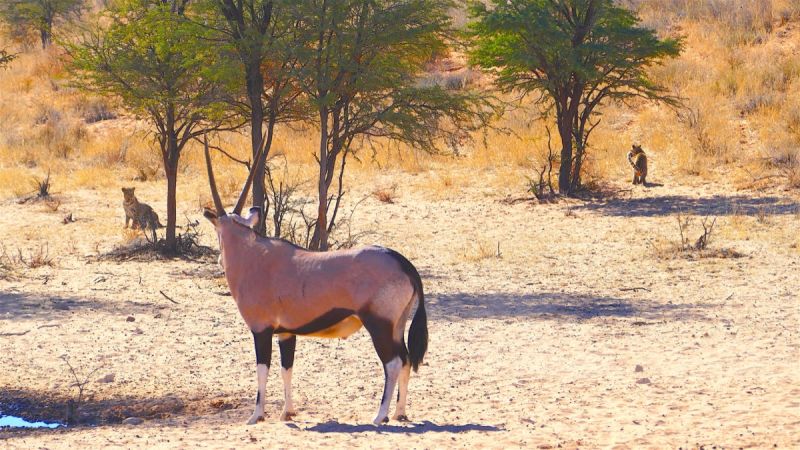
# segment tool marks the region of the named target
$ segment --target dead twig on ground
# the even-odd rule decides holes
[[[176,301],[170,297],[161,290],[159,290],[159,293],[165,298],[171,302],[175,304],[179,304],[180,303]]]

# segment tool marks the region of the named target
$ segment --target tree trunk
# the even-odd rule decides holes
[[[163,154],[165,175],[167,179],[167,218],[165,242],[165,251],[172,254],[177,253],[176,224],[177,219],[176,208],[177,177],[180,149],[178,145],[178,136],[175,130],[175,116],[174,107],[168,107],[166,114],[166,135],[162,142],[162,156]]]
[[[262,141],[264,114],[263,104],[261,99],[264,83],[263,76],[260,71],[260,57],[255,56],[247,69],[246,76],[247,92],[248,98],[251,108],[251,142],[253,159],[255,158]],[[252,189],[252,205],[255,207],[263,207],[265,198],[264,177],[264,164],[267,154],[266,148],[262,158],[262,160],[252,162],[256,167],[256,175],[253,180]],[[256,230],[264,230],[264,219],[263,213]]]
[[[572,180],[570,190],[572,192],[577,192],[581,187],[581,177],[582,163],[584,156],[585,142],[578,138],[576,141],[576,147],[574,167],[572,173]]]
[[[259,165],[256,169],[256,176],[253,181],[259,180],[261,185],[262,199],[258,205],[254,190],[254,196],[253,205],[262,207],[262,215],[255,229],[258,234],[266,236],[266,216],[267,212],[266,197],[266,184],[265,180],[266,172],[265,167],[266,159],[272,145],[276,116],[273,109],[271,110],[268,117],[266,139],[264,145],[263,158],[259,161]]]
[[[166,251],[173,254],[177,252],[176,225],[177,218],[176,213],[177,174],[177,158],[175,158],[175,163],[166,169],[167,187],[167,217],[165,243],[165,247]]]
[[[562,144],[560,159],[559,177],[558,179],[559,193],[563,195],[569,195],[571,192],[572,156],[573,158],[572,135],[572,119],[565,117],[563,113],[561,117],[557,117],[559,133]]]
[[[328,158],[328,108],[324,107],[320,109],[320,129],[319,168],[318,191],[319,198],[317,219],[314,236],[311,247],[315,250],[327,251],[328,247],[327,218],[327,206],[328,189],[329,183],[327,182],[329,165]]]
[[[51,33],[51,24],[43,23],[40,28],[40,37],[42,49],[46,49],[50,44],[52,40]]]

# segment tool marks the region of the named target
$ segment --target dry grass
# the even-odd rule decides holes
[[[502,258],[502,254],[500,246],[500,242],[490,242],[487,240],[477,240],[468,243],[465,248],[461,256],[462,256],[464,260],[472,262],[478,262],[491,259],[497,259]]]
[[[645,24],[665,35],[685,37],[686,50],[682,56],[650,70],[655,79],[686,99],[686,108],[678,110],[644,104],[604,105],[602,122],[593,135],[585,169],[585,180],[628,180],[629,168],[623,157],[632,142],[640,142],[648,152],[653,182],[668,176],[716,178],[735,173],[736,185],[752,189],[778,184],[800,189],[800,72],[800,5],[790,0],[630,0],[624,3],[637,9]],[[113,100],[88,96],[69,87],[57,48],[49,51],[25,50],[0,79],[0,197],[24,196],[30,179],[51,170],[62,193],[77,188],[95,188],[164,181],[160,155],[147,132],[148,125],[122,114]],[[348,180],[358,183],[373,180],[387,171],[408,174],[407,182],[437,198],[450,198],[463,186],[482,186],[501,195],[524,193],[529,178],[539,171],[549,155],[546,122],[539,119],[537,107],[525,101],[495,124],[509,132],[488,131],[457,150],[460,157],[429,155],[406,146],[379,140],[358,143],[356,157],[348,160]],[[284,157],[294,179],[313,180],[318,172],[313,155],[317,146],[315,129],[294,129],[279,128],[271,154]],[[202,173],[202,151],[193,143],[183,154],[179,176],[180,196],[201,204],[208,201],[207,190],[195,178]],[[235,197],[245,168],[216,153],[214,159],[222,195],[229,200]],[[432,67],[432,83],[482,86],[473,70],[455,64]],[[231,133],[220,137],[218,143],[239,158],[248,159],[249,137]],[[382,201],[393,201],[393,195],[384,192]],[[22,50],[0,40],[1,46]],[[551,147],[560,146],[555,135]]]
[[[49,244],[44,242],[26,250],[18,247],[12,250],[7,249],[4,245],[0,244],[0,270],[6,270],[6,271],[23,268],[34,269],[47,266],[50,267],[54,266],[54,258],[49,255]]]
[[[650,244],[657,259],[673,259],[677,258],[692,259],[717,258],[739,258],[745,255],[731,248],[717,246],[712,244],[716,237],[717,218],[698,218],[679,214],[675,216],[676,222],[676,236],[671,239],[660,235]]]

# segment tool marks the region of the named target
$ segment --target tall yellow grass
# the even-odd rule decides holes
[[[586,178],[628,182],[629,170],[624,156],[632,142],[642,143],[652,162],[650,181],[657,181],[666,177],[721,176],[717,167],[749,165],[748,173],[780,173],[789,185],[800,187],[800,3],[790,0],[628,0],[627,5],[637,10],[645,25],[656,28],[662,35],[685,37],[686,50],[682,56],[650,70],[654,79],[685,99],[686,108],[674,109],[635,102],[631,105],[604,105],[601,124],[591,137]],[[70,88],[57,49],[46,51],[32,50],[21,53],[8,70],[0,72],[0,197],[19,196],[32,189],[31,180],[51,172],[55,190],[117,186],[148,182],[163,182],[160,157],[144,122],[124,115],[112,99],[99,98]],[[548,152],[546,121],[541,120],[534,105],[524,104],[499,119],[497,130],[480,133],[455,156],[429,155],[406,146],[380,140],[359,143],[356,155],[348,160],[348,179],[368,183],[385,174],[403,172],[409,183],[437,197],[457,196],[462,186],[482,186],[502,195],[525,190],[528,178],[545,163]],[[275,165],[286,161],[289,171],[276,171],[276,175],[309,181],[307,190],[312,193],[316,167],[313,154],[317,146],[315,129],[299,129],[279,128],[272,150]],[[205,190],[193,185],[202,173],[202,153],[198,145],[192,143],[183,156],[179,182],[191,187],[184,196],[188,200],[206,201]],[[224,195],[232,197],[245,169],[217,153],[214,157]],[[247,159],[248,137],[232,133],[218,137],[219,143],[239,158]],[[557,154],[558,138],[554,135],[551,145]],[[13,48],[13,43],[0,41],[0,47]]]

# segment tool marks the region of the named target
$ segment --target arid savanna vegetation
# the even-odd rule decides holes
[[[431,1],[13,0],[0,4],[0,363],[0,413],[68,425],[52,430],[0,429],[2,447],[260,447],[267,446],[619,448],[800,447],[798,304],[800,245],[800,4],[793,0],[531,0],[468,2]],[[208,142],[219,191],[226,208],[235,203],[251,166],[259,168],[248,203],[266,211],[257,230],[321,252],[377,244],[402,252],[420,271],[428,301],[430,351],[410,384],[408,422],[373,427],[370,421],[381,394],[383,372],[365,330],[345,340],[298,339],[294,377],[298,414],[291,423],[278,420],[284,399],[276,369],[268,375],[265,421],[247,428],[255,387],[252,339],[235,306],[218,260],[218,238],[201,213],[212,207],[203,144]],[[131,187],[164,224],[152,233],[128,227],[121,189]],[[647,157],[647,184],[635,186],[628,151],[640,144]],[[264,146],[264,161],[252,158]]]

